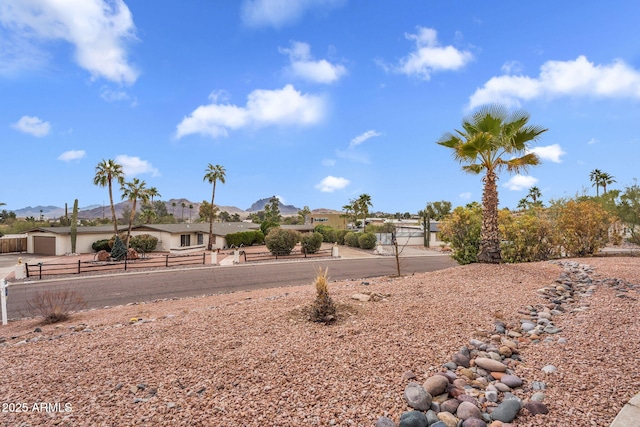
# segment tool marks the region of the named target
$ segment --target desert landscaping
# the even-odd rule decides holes
[[[447,370],[451,386],[472,397],[483,412],[489,413],[507,396],[520,399],[522,407],[511,424],[494,421],[492,425],[537,426],[608,426],[626,402],[640,390],[637,356],[640,352],[638,286],[640,279],[640,257],[597,257],[549,262],[492,265],[475,264],[398,278],[385,277],[329,283],[329,292],[338,307],[337,321],[327,325],[309,321],[307,311],[316,296],[313,285],[135,304],[79,312],[63,323],[43,326],[38,319],[23,319],[2,327],[0,335],[3,403],[1,425],[40,426],[204,425],[219,426],[366,426],[398,424],[402,414],[412,410],[406,397],[408,387],[428,386],[430,377]],[[492,387],[480,376],[480,357],[506,344],[514,350],[503,361],[511,374],[523,383],[505,391],[498,387],[496,403],[488,399]],[[592,285],[563,299],[562,312],[549,311],[552,299],[541,297],[563,283],[562,275],[567,265],[588,264]],[[539,318],[552,318],[553,333],[527,334],[523,325],[536,312]],[[470,351],[474,381],[459,363],[463,346]],[[529,408],[545,408],[549,413],[534,415]],[[368,301],[353,298],[355,294],[374,296]],[[445,408],[442,397],[432,399]],[[482,342],[489,348],[479,354]],[[452,418],[443,416],[446,426]]]

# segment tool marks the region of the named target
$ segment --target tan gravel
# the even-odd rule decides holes
[[[303,311],[314,300],[314,288],[310,285],[127,306],[77,313],[65,324],[39,326],[37,320],[22,320],[0,328],[0,335],[8,339],[0,349],[0,392],[3,402],[0,425],[40,426],[44,425],[103,426],[162,425],[198,426],[372,426],[382,414],[397,421],[407,407],[402,396],[407,381],[401,377],[408,369],[416,373],[421,383],[472,338],[484,338],[498,315],[517,322],[517,309],[542,302],[535,290],[550,285],[562,269],[551,262],[513,265],[471,265],[396,279],[386,278],[368,279],[368,287],[357,281],[333,282],[328,290],[340,307],[340,321],[329,326],[308,322]],[[520,426],[608,426],[624,403],[640,390],[638,300],[617,298],[612,290],[601,287],[590,298],[591,311],[554,318],[568,344],[529,344],[520,351],[525,362],[515,370],[526,382],[545,381],[549,415],[527,416],[524,410],[514,424]],[[597,268],[598,274],[640,283],[640,258],[596,258],[580,260]],[[391,294],[385,301],[361,302],[350,299],[351,294],[367,291]],[[556,365],[558,373],[545,374],[539,369],[548,364]],[[41,336],[37,343],[23,341]],[[6,412],[24,407],[26,412]],[[130,325],[131,318],[144,319]]]

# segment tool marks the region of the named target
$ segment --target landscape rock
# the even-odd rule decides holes
[[[490,358],[479,357],[475,359],[475,364],[480,367],[489,371],[502,372],[506,371],[507,366],[500,362]]]
[[[424,382],[423,387],[431,396],[436,396],[441,394],[445,391],[449,384],[448,379],[441,375],[435,375],[430,377]]]
[[[394,421],[386,417],[379,417],[377,421],[376,422],[375,427],[397,427]]]
[[[410,382],[405,388],[404,397],[407,403],[411,408],[422,411],[426,411],[430,408],[432,401],[432,396],[419,384],[414,382]]]
[[[549,411],[546,405],[540,401],[534,400],[532,399],[523,405],[525,409],[526,409],[533,415],[544,414],[548,414]]]
[[[521,408],[521,404],[518,400],[514,399],[508,399],[499,404],[493,411],[491,415],[492,419],[503,422],[509,423],[515,419],[518,413]]]
[[[482,417],[481,411],[472,403],[464,401],[465,402],[461,402],[457,409],[456,414],[457,418],[464,420],[471,418],[476,418],[481,419]]]
[[[422,412],[414,410],[415,411],[409,411],[402,414],[400,418],[399,427],[427,427],[428,423],[426,415]]]

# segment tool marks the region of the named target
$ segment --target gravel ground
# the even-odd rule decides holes
[[[420,383],[435,372],[470,338],[486,338],[496,317],[517,322],[520,307],[542,303],[535,290],[553,283],[562,268],[549,262],[513,265],[469,265],[397,279],[383,278],[330,283],[329,290],[341,313],[337,322],[328,326],[309,322],[304,312],[316,296],[314,286],[291,287],[109,308],[78,313],[64,324],[39,326],[37,319],[17,321],[1,327],[0,362],[2,403],[0,425],[23,426],[61,425],[124,426],[142,425],[219,426],[373,426],[380,415],[397,421],[407,407],[403,397],[405,372],[412,369]],[[516,367],[516,373],[527,382],[545,381],[549,414],[533,417],[522,410],[514,426],[607,426],[630,397],[640,391],[640,372],[637,358],[640,353],[640,302],[629,298],[617,298],[614,291],[603,286],[590,297],[590,311],[560,316],[553,322],[562,329],[568,344],[530,344],[520,348],[524,362]],[[579,260],[595,267],[599,276],[621,278],[640,285],[640,258],[614,257]],[[359,303],[349,295],[365,291],[391,294],[385,301]],[[555,374],[545,374],[540,369],[551,363],[559,369]]]

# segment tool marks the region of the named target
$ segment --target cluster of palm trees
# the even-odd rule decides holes
[[[108,188],[114,234],[118,235],[117,224],[117,220],[113,196],[113,189],[114,183],[119,184],[122,195],[122,200],[127,200],[131,202],[131,211],[129,217],[129,224],[125,243],[128,248],[132,227],[135,216],[138,200],[147,205],[150,199],[152,207],[154,197],[161,197],[161,195],[155,187],[147,188],[145,181],[135,178],[127,182],[125,180],[125,175],[122,166],[112,159],[106,160],[103,159],[96,167],[95,174],[93,181],[95,185]],[[214,204],[216,185],[217,182],[225,183],[226,170],[223,166],[209,164],[205,171],[204,180],[209,182],[213,187],[211,202],[212,207]],[[209,215],[209,242],[208,249],[211,250],[215,241],[215,237],[213,234],[213,225],[214,215]],[[145,209],[142,214],[144,218],[152,219],[155,214],[152,209]],[[188,206],[182,201],[182,216],[184,220],[184,208]],[[190,204],[188,205],[190,218],[193,205]],[[171,204],[175,210],[176,203]]]
[[[599,188],[602,187],[603,189],[603,194],[606,194],[607,190],[607,186],[612,184],[616,182],[613,176],[609,174],[598,169],[595,169],[589,173],[590,180],[593,184],[591,185],[596,187],[596,196],[599,197]]]

